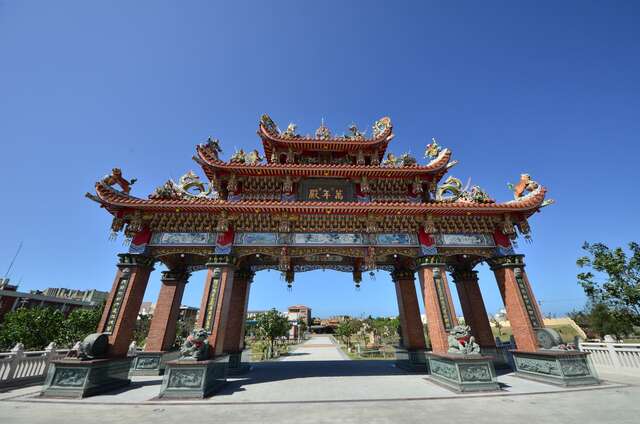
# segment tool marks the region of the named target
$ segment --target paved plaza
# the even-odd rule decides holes
[[[42,399],[38,397],[39,387],[29,387],[0,394],[0,421],[10,423],[65,423],[78,422],[109,423],[113,422],[158,423],[205,419],[227,423],[242,422],[435,422],[468,421],[493,423],[508,416],[510,422],[570,422],[637,423],[640,413],[638,380],[622,376],[604,376],[608,381],[598,387],[566,389],[520,379],[509,374],[498,377],[504,388],[500,393],[460,395],[434,384],[420,374],[409,374],[394,367],[393,362],[384,360],[350,361],[329,336],[319,336],[310,339],[279,361],[256,363],[250,373],[240,378],[233,378],[217,395],[205,400],[181,401],[158,401],[161,377],[136,377],[131,388],[81,400]]]

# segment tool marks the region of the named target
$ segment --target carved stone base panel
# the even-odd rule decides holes
[[[83,361],[79,360],[65,360],[53,361],[47,374],[41,396],[48,397],[81,398],[101,394],[119,388],[128,386],[131,382],[128,375],[131,365],[131,358],[124,359],[104,359]]]
[[[544,350],[533,352],[514,351],[512,351],[517,376],[542,382],[566,387],[571,386],[575,386],[596,385],[600,384],[597,374],[588,357],[589,353],[583,352],[575,352]]]
[[[158,352],[144,351],[138,353],[133,359],[131,369],[129,375],[132,376],[142,376],[163,375],[168,361],[176,360],[180,355],[179,351]]]
[[[427,353],[429,363],[430,375],[430,380],[439,384],[456,392],[498,391],[500,388],[496,378],[496,374],[491,357],[479,355],[463,355],[441,354]]]
[[[160,393],[159,398],[166,399],[205,398],[210,396],[222,387],[226,382],[229,358],[228,354],[212,360],[202,361],[196,361],[180,360],[168,362],[165,372]]]
[[[426,351],[422,349],[418,350],[410,350],[397,346],[395,354],[396,356],[395,366],[408,372],[421,373],[428,373],[429,371],[428,361],[426,355]]]

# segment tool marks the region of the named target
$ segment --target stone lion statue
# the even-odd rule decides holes
[[[448,353],[467,355],[474,354],[480,354],[480,346],[475,342],[475,338],[471,336],[470,327],[465,325],[457,325],[450,332],[448,339],[449,348]]]
[[[209,353],[209,349],[207,339],[209,334],[205,329],[199,328],[201,329],[194,329],[184,342],[180,350],[181,355],[179,359],[196,360],[200,361],[208,359]]]

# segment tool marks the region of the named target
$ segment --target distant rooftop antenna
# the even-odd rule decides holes
[[[7,279],[14,264],[16,259],[20,252],[22,248],[23,244],[23,242],[21,241],[13,258],[11,261],[9,266],[4,276],[4,279]]]

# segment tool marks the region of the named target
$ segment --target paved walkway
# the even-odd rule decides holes
[[[98,423],[127,422],[161,424],[196,420],[251,423],[350,422],[383,423],[412,422],[449,423],[456,421],[493,424],[497,421],[549,423],[567,422],[596,423],[636,423],[640,412],[640,379],[602,376],[610,381],[601,386],[571,390],[521,379],[509,374],[498,376],[505,389],[498,393],[474,394],[455,394],[427,380],[424,375],[407,373],[393,366],[393,361],[379,360],[348,361],[330,337],[313,337],[296,349],[293,355],[278,361],[256,363],[246,376],[229,379],[229,383],[213,397],[203,400],[181,401],[164,401],[155,399],[159,392],[161,379],[157,377],[135,377],[132,386],[128,389],[80,400],[59,400],[38,398],[39,387],[31,387],[0,394],[0,422],[46,424],[85,422]]]
[[[304,342],[294,350],[287,356],[283,357],[281,361],[326,361],[349,360],[348,356],[341,350],[333,337],[322,335],[317,335]]]

